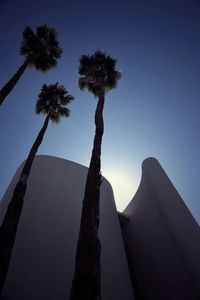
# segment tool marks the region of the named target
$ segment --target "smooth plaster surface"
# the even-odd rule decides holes
[[[47,156],[36,156],[31,172],[24,201],[24,206],[19,225],[10,266],[2,298],[2,300],[42,300],[46,299],[51,300],[68,300],[73,273],[76,245],[78,234],[85,181],[87,172],[87,168],[76,163],[59,158]],[[108,181],[104,177],[101,187],[101,191],[100,212],[101,216],[100,231],[100,239],[102,243],[102,254],[101,258],[102,278],[102,300],[134,300],[130,278],[117,214],[114,199],[112,188]],[[21,168],[20,166],[9,187],[0,205],[0,221],[1,221],[10,198]]]
[[[148,158],[143,162],[142,169],[142,177],[139,188],[133,199],[123,213],[130,218],[126,225],[126,233],[128,241],[129,253],[134,273],[133,276],[136,284],[138,299],[143,300],[200,300],[200,231],[199,226],[191,214],[159,163],[155,158]]]

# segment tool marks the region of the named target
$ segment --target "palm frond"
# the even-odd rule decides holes
[[[82,78],[79,78],[78,84],[80,89],[82,90],[86,88],[87,88],[87,82],[85,77],[80,77]]]
[[[26,27],[23,33],[23,39],[21,45],[20,54],[26,57],[24,58],[30,62],[30,66],[34,66],[35,68],[44,72],[51,68],[55,67],[57,64],[57,60],[61,57],[62,49],[59,45],[56,32],[53,28],[49,27],[45,24],[36,28],[36,33],[34,33],[30,26]]]
[[[111,57],[101,50],[96,50],[93,55],[82,55],[79,61],[79,73],[81,76],[79,79],[79,86],[81,90],[86,88],[91,91],[96,97],[102,89],[106,92],[116,87],[117,83],[121,76],[121,74],[119,71],[115,70],[116,60]]]
[[[36,113],[38,114],[42,113],[43,114],[49,114],[50,112],[50,118],[53,122],[57,123],[60,121],[61,117],[67,117],[70,115],[70,111],[67,106],[74,98],[72,95],[70,95],[63,85],[59,85],[58,81],[54,84],[50,84],[50,85],[43,84],[41,91],[36,102],[35,109]]]

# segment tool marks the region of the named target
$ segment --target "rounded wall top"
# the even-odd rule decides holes
[[[142,169],[144,169],[154,166],[159,165],[160,167],[160,164],[158,160],[156,158],[152,157],[149,157],[145,159],[142,163]]]

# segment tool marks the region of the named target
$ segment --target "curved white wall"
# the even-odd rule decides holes
[[[76,245],[78,234],[85,181],[86,180],[87,168],[73,162],[58,158],[47,156],[36,156],[31,172],[24,201],[24,206],[19,225],[11,262],[2,298],[2,300],[42,300],[46,299],[51,300],[68,300],[74,267],[74,262]],[[102,255],[101,259],[102,277],[102,300],[119,300],[123,299],[130,300],[134,300],[120,228],[113,195],[112,188],[106,179],[104,179],[101,188],[101,194],[100,211],[101,215],[100,232],[100,238],[102,245]],[[0,220],[1,222],[6,208],[21,169],[21,166],[17,172],[6,193],[0,204]]]
[[[148,158],[143,162],[141,183],[137,192],[133,199],[123,213],[128,216],[129,220],[126,224],[126,230],[129,252],[134,271],[135,288],[140,300],[200,300],[200,230],[198,225],[157,160],[153,158]]]

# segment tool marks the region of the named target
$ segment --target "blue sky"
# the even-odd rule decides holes
[[[123,210],[133,196],[140,182],[142,161],[151,155],[157,158],[196,219],[200,223],[200,205],[199,196],[200,192],[199,175],[200,163],[199,159],[200,147],[199,127],[200,129],[200,94],[200,6],[199,1],[183,0],[178,1],[166,0],[107,0],[100,1],[52,0],[30,1],[0,0],[0,42],[1,46],[0,67],[0,87],[7,82],[24,60],[19,53],[22,32],[25,26],[29,25],[34,28],[45,23],[56,29],[61,46],[64,51],[57,67],[44,74],[33,69],[26,70],[20,81],[0,109],[0,135],[1,139],[0,158],[0,197],[2,197],[19,164],[26,158],[29,150],[44,120],[43,116],[37,116],[34,112],[35,101],[43,83],[54,83],[58,81],[76,98],[70,106],[71,112],[70,118],[62,120],[59,125],[50,125],[38,153],[62,157],[88,166],[92,147],[94,131],[94,114],[96,99],[89,93],[80,91],[77,85],[78,75],[78,62],[81,54],[90,54],[99,48],[104,50],[114,58],[117,58],[117,68],[122,74],[118,87],[107,95],[104,115],[105,123],[105,131],[102,147],[102,172],[112,183],[118,209]]]

